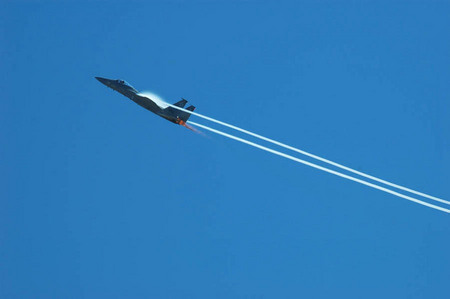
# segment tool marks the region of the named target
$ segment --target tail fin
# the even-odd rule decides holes
[[[188,120],[191,115],[190,113],[186,112],[182,112],[182,116],[181,114],[180,117],[185,123]],[[186,109],[186,110],[193,111],[194,111],[196,107],[191,105],[187,108]]]
[[[172,105],[177,106],[183,108],[186,104],[187,102],[188,101],[182,98],[182,100],[175,103]]]

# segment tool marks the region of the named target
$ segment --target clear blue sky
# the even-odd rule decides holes
[[[358,169],[443,198],[450,200],[450,5],[448,1],[432,2],[310,2],[281,3],[182,1],[145,3],[0,1],[0,137],[0,298],[249,298],[445,298],[450,288],[450,216],[393,196],[272,155],[216,135],[204,137],[163,120],[95,81],[94,76],[125,79],[139,90],[153,91],[171,103],[183,97],[198,107],[197,111],[279,140]]]

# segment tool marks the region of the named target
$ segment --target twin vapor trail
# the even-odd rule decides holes
[[[341,177],[385,192],[434,209],[448,213],[450,213],[450,209],[444,208],[437,205],[426,202],[410,196],[405,195],[387,188],[375,184],[346,174],[324,167],[275,150],[255,143],[239,137],[214,129],[207,126],[190,121],[187,122],[190,124],[217,134],[271,153],[294,161]],[[190,113],[193,115],[235,130],[257,138],[312,158],[336,167],[383,184],[427,198],[445,204],[450,205],[450,201],[449,201],[414,190],[385,180],[359,171],[343,165],[299,149],[269,138],[263,136],[238,127],[195,112],[189,111],[180,107],[168,104],[173,108]]]

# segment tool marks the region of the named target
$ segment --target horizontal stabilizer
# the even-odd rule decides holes
[[[196,107],[191,105],[192,106],[190,106],[187,108],[186,109],[190,111],[194,111]]]

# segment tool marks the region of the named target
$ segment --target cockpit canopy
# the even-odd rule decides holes
[[[117,91],[117,88],[134,92],[135,93],[137,93],[137,90],[132,87],[129,83],[123,80],[119,79],[115,80],[111,80]]]

